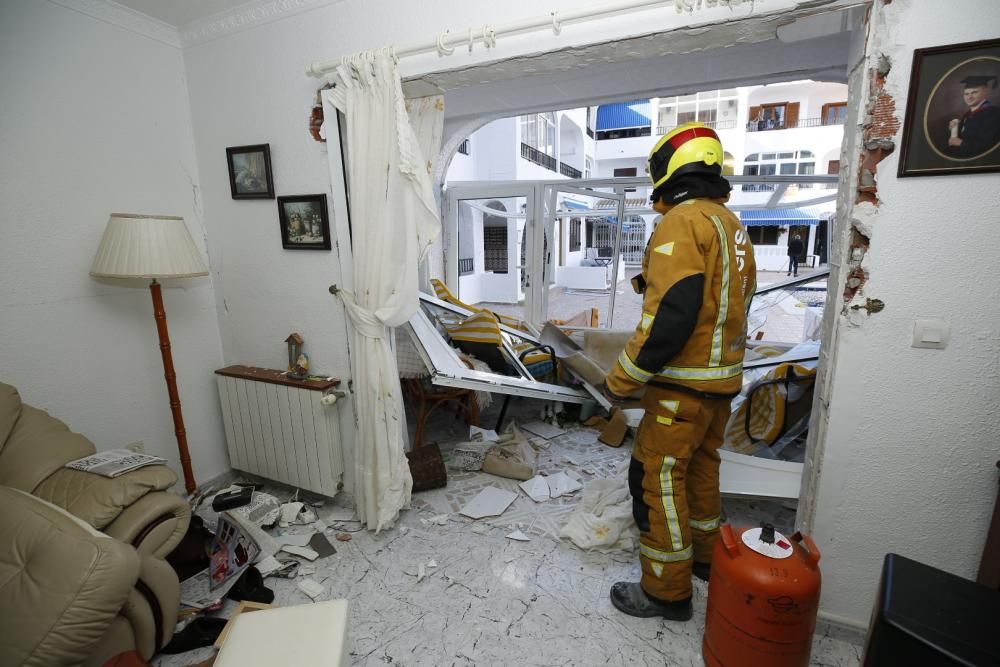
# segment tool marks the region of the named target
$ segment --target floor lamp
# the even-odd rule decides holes
[[[150,287],[163,364],[178,447],[187,493],[193,492],[196,488],[178,392],[160,286],[157,278],[174,278],[206,276],[208,271],[182,217],[112,213],[90,271],[90,276],[121,279],[151,278]]]

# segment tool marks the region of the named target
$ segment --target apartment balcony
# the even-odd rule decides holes
[[[559,165],[559,173],[570,178],[575,179],[580,179],[583,175],[581,171],[565,163],[560,162]]]
[[[844,119],[806,118],[808,119],[800,119],[790,122],[770,120],[751,121],[747,123],[747,132],[756,132],[777,130],[811,128],[829,126],[844,125]]]
[[[557,160],[553,157],[523,142],[521,144],[521,157],[528,161],[541,166],[554,172],[557,172]]]

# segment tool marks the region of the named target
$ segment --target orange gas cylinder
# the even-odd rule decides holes
[[[820,554],[811,538],[797,533],[788,539],[766,523],[760,528],[736,529],[727,524],[722,526],[713,554],[702,656],[709,667],[808,667],[819,602],[821,578],[818,566]]]

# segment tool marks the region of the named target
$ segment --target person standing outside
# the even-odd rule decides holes
[[[609,594],[614,607],[627,614],[640,617],[662,616],[674,620],[688,620],[692,614],[692,574],[707,580],[720,522],[719,453],[733,398],[740,392],[747,329],[746,316],[757,283],[753,247],[737,216],[725,207],[732,186],[721,176],[724,153],[716,132],[700,123],[686,123],[665,134],[650,152],[648,168],[654,188],[651,198],[654,210],[662,215],[646,248],[642,274],[633,281],[643,296],[643,312],[635,331],[601,389],[613,404],[643,388],[644,417],[637,432],[629,472],[629,486],[633,501],[633,515],[640,531],[641,582],[614,583]]]
[[[948,142],[949,149],[959,158],[973,158],[989,152],[1000,144],[1000,108],[990,102],[991,86],[995,88],[998,76],[969,76],[961,80],[963,87],[963,100],[969,110],[959,119],[953,119],[949,124],[951,135]]]
[[[804,249],[804,245],[800,235],[796,233],[789,242],[787,251],[789,259],[789,263],[787,276],[797,276],[800,259]]]

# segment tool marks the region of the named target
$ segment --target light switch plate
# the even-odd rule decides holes
[[[913,334],[912,347],[917,348],[944,349],[947,345],[950,335],[950,327],[944,320],[934,319],[915,320]]]

